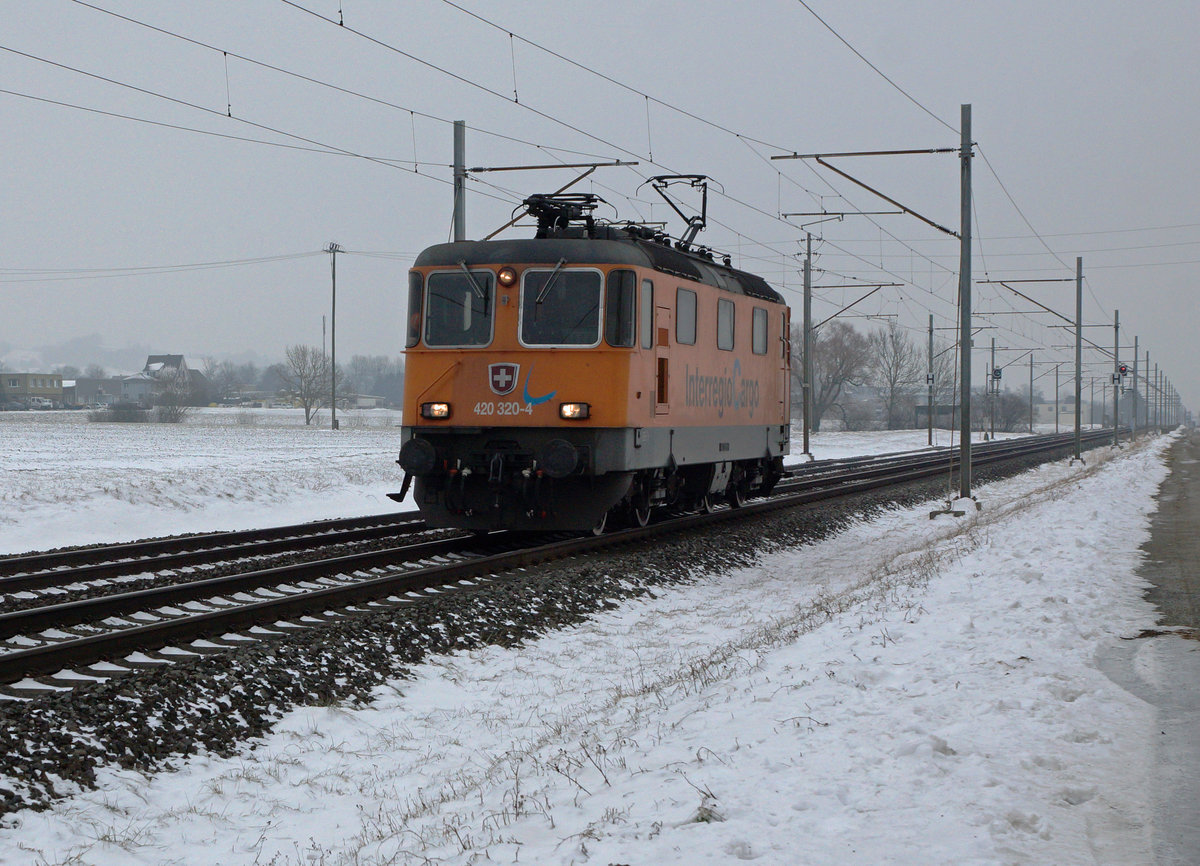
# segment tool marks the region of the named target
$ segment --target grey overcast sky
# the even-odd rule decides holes
[[[976,279],[1064,280],[1083,256],[1088,338],[1111,347],[1113,310],[1120,309],[1122,360],[1131,360],[1134,334],[1194,407],[1200,388],[1195,280],[1200,254],[1200,176],[1195,167],[1200,116],[1200,6],[1191,0],[1133,3],[1108,0],[837,2],[826,0],[535,2],[531,0],[206,0],[6,1],[0,50],[0,104],[3,110],[0,357],[11,367],[61,361],[29,350],[97,333],[105,344],[220,357],[250,350],[274,359],[291,343],[319,344],[330,297],[329,241],[338,243],[338,354],[400,354],[406,269],[419,249],[450,237],[452,120],[466,121],[469,167],[630,160],[639,166],[601,169],[579,187],[608,201],[600,216],[665,221],[676,236],[683,225],[644,182],[655,173],[703,173],[713,178],[708,228],[700,238],[799,300],[803,219],[782,213],[891,209],[866,191],[811,162],[770,160],[777,154],[957,146],[960,104],[973,105]],[[893,316],[921,341],[931,312],[939,329],[952,327],[956,307],[957,242],[910,216],[859,216],[814,226],[818,286],[895,282],[855,308],[860,315]],[[976,285],[980,350],[995,336],[1010,387],[1028,382],[1028,349],[1034,349],[1039,388],[1052,392],[1053,362],[1073,360],[1063,322],[995,284]],[[953,154],[844,159],[834,163],[942,225],[958,229],[959,162]],[[522,197],[566,184],[571,170],[473,174],[467,204],[468,236],[481,237],[507,221]],[[1069,281],[1017,285],[1042,304],[1073,316],[1074,292]],[[813,312],[820,320],[867,291],[858,288],[818,288]],[[1085,378],[1109,375],[1111,360],[1092,350]]]

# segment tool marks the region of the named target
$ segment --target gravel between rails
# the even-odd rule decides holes
[[[760,553],[812,543],[890,507],[910,506],[944,497],[945,479],[860,495],[849,502],[820,504],[722,523],[718,534],[695,530],[645,544],[532,568],[518,578],[464,592],[449,593],[273,637],[226,652],[190,658],[160,667],[135,670],[110,680],[28,700],[0,703],[0,816],[24,808],[47,809],[57,799],[94,784],[98,767],[109,763],[149,773],[200,751],[228,757],[247,740],[266,733],[286,711],[301,705],[358,705],[369,701],[372,689],[389,679],[401,678],[426,656],[492,645],[515,646],[657,589],[752,564]],[[1070,455],[1069,446],[1049,456],[1017,459],[1000,466],[980,467],[974,476],[977,484],[1014,475],[1038,464]]]

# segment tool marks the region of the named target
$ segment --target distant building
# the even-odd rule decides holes
[[[122,393],[122,381],[124,377],[117,376],[104,378],[86,377],[77,377],[71,386],[64,380],[64,404],[71,406],[108,406],[120,401]]]
[[[1059,426],[1066,424],[1074,427],[1075,409],[1074,397],[1063,397],[1057,405],[1057,417]],[[1052,402],[1037,402],[1035,406],[1035,422],[1039,424],[1054,424],[1056,420],[1056,404]],[[1082,401],[1080,405],[1081,409],[1081,423],[1086,424],[1090,423],[1091,404],[1087,401]]]
[[[201,371],[189,368],[183,355],[179,354],[148,355],[142,371],[138,375],[150,380],[152,384],[149,395],[142,401],[141,405],[150,405],[154,390],[153,383],[165,376],[183,376],[187,383],[187,392],[188,396],[184,402],[188,405],[206,405],[209,400],[210,383]],[[131,391],[141,392],[144,388],[143,381],[134,377],[127,377],[128,387]]]
[[[61,407],[63,403],[63,384],[61,375],[52,373],[20,373],[7,371],[0,373],[0,405],[21,404],[26,408],[40,408]]]
[[[952,429],[957,427],[960,415],[957,404],[940,404],[934,404],[934,411],[933,426],[942,429]],[[918,429],[927,427],[929,423],[929,408],[927,404],[918,403],[914,408],[914,427]]]
[[[149,355],[142,371],[143,374],[156,378],[168,372],[173,373],[182,373],[187,374],[189,369],[183,355],[162,354],[164,355]]]
[[[122,378],[121,383],[121,391],[119,403],[134,405],[141,407],[150,407],[153,403],[154,394],[157,386],[156,378],[143,372]]]

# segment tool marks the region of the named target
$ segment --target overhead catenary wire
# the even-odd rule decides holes
[[[302,259],[323,255],[325,250],[318,250],[250,258],[160,265],[147,265],[101,268],[0,268],[0,283],[42,282],[151,276],[164,274],[269,264]]]
[[[955,134],[959,134],[958,128],[944,120],[926,107],[883,72],[852,45],[836,30],[811,8],[805,0],[796,1],[815,18],[836,38],[889,84],[926,114]]]
[[[229,117],[218,110],[90,71],[13,48],[9,46],[0,45],[0,50],[18,56],[148,96],[166,101],[185,108],[228,119],[265,131],[306,143],[315,147],[387,166],[404,170],[404,167],[344,148],[342,148],[241,117]]]
[[[325,155],[354,158],[359,158],[358,154],[314,146],[308,146],[235,135],[136,116],[77,104],[7,89],[0,87],[0,93],[20,98],[88,113],[179,131],[240,142]],[[388,163],[402,163],[413,164],[412,160],[380,156],[372,156],[373,161]],[[420,163],[427,166],[448,167],[445,163]]]
[[[186,43],[289,77],[384,107],[409,113],[414,120],[417,116],[451,126],[454,120],[414,109],[377,96],[372,95],[236,52],[154,24],[98,6],[85,0],[70,0],[75,4]],[[492,130],[467,124],[471,131],[522,145],[542,149],[548,146]],[[599,158],[603,155],[581,151],[573,151],[567,148],[552,148],[559,152],[574,153],[579,156]]]

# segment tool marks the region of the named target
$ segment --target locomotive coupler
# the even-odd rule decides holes
[[[489,484],[499,484],[503,482],[504,454],[496,453],[491,458],[489,462],[489,476],[488,480]]]

